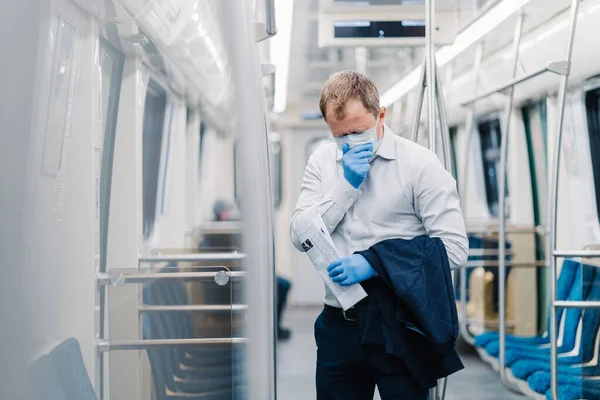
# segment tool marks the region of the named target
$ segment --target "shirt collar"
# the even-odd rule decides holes
[[[390,128],[384,123],[383,133],[384,132],[381,144],[376,152],[375,159],[379,156],[385,159],[392,160],[396,159],[396,153],[395,142],[392,137],[394,134]],[[340,161],[342,157],[342,152],[338,147],[336,156],[336,160]]]

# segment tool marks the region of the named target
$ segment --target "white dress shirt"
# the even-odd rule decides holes
[[[317,148],[308,161],[300,194],[290,224],[292,242],[298,250],[303,251],[294,231],[295,223],[298,216],[320,214],[341,256],[350,256],[356,251],[364,250],[381,241],[392,238],[410,239],[423,234],[441,239],[446,248],[451,268],[456,268],[466,263],[468,254],[468,241],[455,181],[450,173],[445,170],[435,153],[411,141],[396,135],[384,124],[384,135],[367,176],[359,188],[355,188],[344,178],[341,160],[342,154],[335,143],[328,143]],[[325,303],[331,306],[341,307],[333,295],[326,286]]]

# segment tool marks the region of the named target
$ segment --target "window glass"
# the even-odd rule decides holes
[[[458,130],[458,127],[454,126],[449,128],[449,133],[450,141],[451,161],[452,173],[455,178],[455,179],[458,183],[458,173],[456,155],[456,138]]]
[[[201,121],[199,129],[199,141],[198,162],[198,176],[201,181],[202,179],[202,169],[203,151],[206,129],[206,123],[203,121]]]
[[[531,180],[533,214],[535,226],[546,224],[547,206],[547,136],[546,111],[546,99],[527,105],[522,110],[522,114],[528,151],[530,180]],[[537,275],[538,327],[539,332],[545,331],[549,296],[548,273],[546,269],[541,268],[536,271]],[[535,239],[536,260],[542,261],[545,257],[545,239],[541,236],[536,234]]]
[[[547,138],[546,119],[546,102],[545,100],[525,106],[522,110],[522,113],[526,136],[529,158],[529,164],[532,188],[532,194],[534,217],[534,221],[536,225],[545,223],[547,210],[546,211],[545,200],[547,197],[547,159],[546,142]]]
[[[124,55],[104,40],[100,38],[100,54],[102,85],[102,100],[101,106],[102,126],[104,138],[99,186],[100,240],[100,265],[101,271],[106,271],[106,260],[108,236],[108,230],[112,176],[113,161],[120,94],[124,63]]]
[[[164,90],[151,80],[149,83],[145,102],[143,122],[143,139],[142,143],[143,151],[143,227],[144,237],[149,238],[153,231],[156,215],[159,175],[161,160],[161,152],[163,137],[163,131],[166,103],[166,94]]]
[[[477,126],[480,137],[486,195],[488,207],[490,214],[495,217],[499,217],[499,190],[498,179],[500,163],[500,152],[501,138],[500,121],[497,119],[482,121],[478,122]],[[505,192],[508,196],[508,184],[505,185],[506,190]]]
[[[596,198],[597,214],[600,220],[600,87],[586,93],[585,98],[586,109],[588,129],[590,147]]]
[[[273,202],[273,206],[276,210],[280,206],[282,197],[282,149],[279,134],[275,133],[272,133],[269,138],[270,162]]]
[[[63,168],[63,154],[65,150],[65,144],[70,134],[72,114],[73,98],[75,89],[76,73],[76,63],[78,56],[76,51],[77,33],[73,27],[61,19],[58,24],[57,41],[53,63],[53,73],[51,85],[47,123],[42,165],[42,173],[57,175]]]

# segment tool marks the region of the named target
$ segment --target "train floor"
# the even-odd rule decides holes
[[[280,343],[277,350],[278,364],[277,378],[278,382],[278,398],[285,400],[308,400],[316,398],[314,383],[315,362],[316,356],[313,329],[314,322],[321,309],[316,308],[293,308],[285,311],[283,325],[292,329],[292,336],[289,341]],[[499,375],[482,362],[474,351],[460,348],[461,357],[466,368],[450,377],[448,383],[446,400],[494,400],[498,399],[507,400],[520,399],[524,400],[527,398],[510,392],[501,385]],[[377,394],[374,399],[380,400]]]

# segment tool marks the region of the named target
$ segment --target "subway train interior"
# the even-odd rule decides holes
[[[296,249],[290,238],[290,223],[311,154],[334,140],[318,105],[323,85],[333,73],[355,69],[375,81],[385,113],[385,131],[430,149],[455,179],[469,245],[468,262],[451,272],[459,328],[455,345],[465,367],[429,390],[429,399],[600,399],[600,0],[1,0],[0,43],[0,398],[71,400],[218,400],[317,399],[315,320],[323,309],[324,283],[307,254]]]

